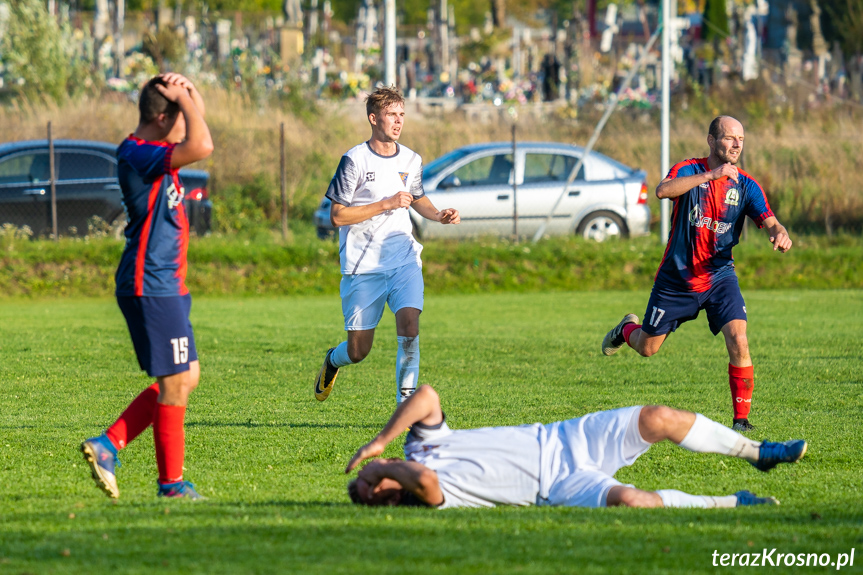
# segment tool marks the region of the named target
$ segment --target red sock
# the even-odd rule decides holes
[[[123,449],[141,433],[152,424],[154,416],[157,398],[159,394],[159,383],[154,383],[141,392],[129,405],[114,424],[106,430],[106,435],[118,450]]]
[[[153,424],[156,455],[160,483],[173,483],[182,480],[185,444],[184,437],[184,418],[186,407],[161,404],[157,402]]]
[[[642,327],[643,326],[633,323],[628,323],[623,328],[623,335],[626,342],[631,348],[632,346],[629,340],[630,340],[630,336],[633,331]]]
[[[748,418],[751,406],[751,402],[754,386],[754,366],[743,367],[739,367],[729,364],[729,383],[732,397],[734,414],[734,419],[743,419]]]

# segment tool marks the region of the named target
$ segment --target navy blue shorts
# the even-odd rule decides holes
[[[648,302],[643,321],[642,330],[649,335],[661,335],[675,331],[682,323],[696,319],[701,309],[706,311],[711,332],[716,336],[725,324],[733,320],[747,320],[746,307],[741,293],[736,275],[732,275],[719,280],[708,290],[702,293],[686,292],[671,288],[654,285]]]
[[[161,377],[189,371],[189,363],[198,360],[189,314],[191,306],[191,294],[182,296],[161,297],[117,296],[118,304],[126,320],[141,369],[146,371],[150,377]]]

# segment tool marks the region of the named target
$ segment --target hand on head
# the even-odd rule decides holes
[[[169,72],[171,73],[167,73],[161,74],[158,76],[163,79],[166,84],[172,85],[177,85],[182,87],[191,92],[195,88],[191,81],[187,78],[181,74]]]
[[[188,90],[178,84],[171,84],[165,85],[159,84],[155,84],[156,90],[170,102],[178,102],[184,95],[188,96],[189,94]]]

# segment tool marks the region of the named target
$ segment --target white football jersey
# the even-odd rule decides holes
[[[439,427],[431,428],[416,424],[412,426],[404,447],[406,459],[420,463],[436,472],[445,501],[439,508],[460,507],[493,507],[497,505],[527,506],[537,504],[540,487],[540,443],[543,426],[539,424],[510,427],[493,427],[452,431],[444,421]]]
[[[380,156],[371,149],[367,141],[348,151],[342,158],[325,196],[332,201],[348,207],[366,205],[377,202],[403,191],[410,192],[416,200],[424,196],[422,181],[422,158],[407,147],[396,144],[397,150],[393,156]],[[387,211],[357,224],[341,226],[339,230],[341,272],[348,275],[387,271],[414,262],[420,263],[420,254],[422,247],[413,237],[410,216],[407,208]]]

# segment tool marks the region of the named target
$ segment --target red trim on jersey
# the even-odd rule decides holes
[[[144,278],[144,272],[148,242],[153,215],[153,211],[160,192],[163,176],[161,176],[153,182],[148,199],[148,206],[147,215],[140,232],[138,250],[136,256],[134,287],[134,292],[136,296],[143,296]]]
[[[142,145],[147,144],[162,147],[172,147],[176,145],[174,144],[163,141],[151,141],[142,139],[138,137],[133,134],[130,134],[127,139],[131,140],[138,145]]]
[[[179,281],[179,295],[187,295],[189,292],[185,284],[185,280],[187,271],[187,253],[189,241],[189,221],[185,210],[184,201],[180,201],[177,207],[177,211],[181,226],[180,232],[178,256],[176,262],[178,267],[175,276]],[[175,186],[177,190],[181,190],[181,185],[176,169],[172,175]]]
[[[748,173],[742,170],[738,169],[738,172],[749,179],[753,183],[756,185],[762,196],[765,204],[766,211],[758,215],[758,217],[753,220],[759,228],[763,228],[763,224],[764,220],[770,217],[775,217],[775,216],[771,209],[765,193],[760,184]]]

